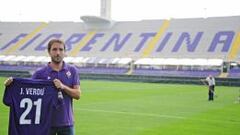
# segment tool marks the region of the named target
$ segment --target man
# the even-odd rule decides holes
[[[52,126],[50,135],[74,135],[74,131],[73,124],[74,126],[73,116],[72,99],[80,99],[81,92],[80,87],[80,82],[78,73],[76,67],[66,64],[63,60],[64,56],[66,55],[65,52],[66,49],[63,41],[56,39],[52,39],[48,44],[48,53],[51,58],[51,62],[50,62],[44,67],[38,70],[33,74],[32,78],[35,79],[52,80],[59,91],[58,94],[63,98],[63,102],[62,106],[55,109],[53,111]],[[7,86],[12,82],[12,78],[8,78],[5,82],[5,86]]]
[[[214,100],[214,96],[215,84],[215,78],[211,75],[210,75],[204,80],[202,80],[203,83],[209,86],[208,89],[208,95],[209,95],[208,99],[209,101],[213,101]],[[208,84],[205,83],[206,81],[207,83]]]

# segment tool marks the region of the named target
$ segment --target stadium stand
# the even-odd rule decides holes
[[[232,17],[221,17],[203,18],[181,19],[159,20],[146,20],[134,22],[114,22],[108,29],[106,26],[101,29],[94,29],[86,28],[86,24],[82,22],[0,22],[0,71],[32,71],[49,61],[46,51],[47,42],[53,38],[60,38],[64,40],[66,44],[68,56],[64,61],[74,64],[80,69],[80,73],[95,74],[110,74],[156,76],[187,77],[204,77],[210,74],[219,77],[240,78],[240,67],[231,68],[231,63],[239,63],[239,47],[240,41],[239,26],[240,16],[234,16]],[[90,21],[92,26],[95,23]]]

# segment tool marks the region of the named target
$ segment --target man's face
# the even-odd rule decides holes
[[[63,59],[65,55],[64,45],[59,43],[54,43],[54,45],[53,43],[49,52],[49,54],[51,58],[52,62],[57,63],[57,64],[63,61]]]

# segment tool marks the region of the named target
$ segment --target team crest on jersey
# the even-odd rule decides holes
[[[69,71],[67,71],[66,74],[69,79],[71,76],[71,72]]]

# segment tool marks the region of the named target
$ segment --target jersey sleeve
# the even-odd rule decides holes
[[[12,100],[11,91],[12,90],[8,89],[9,87],[8,85],[5,89],[3,98],[3,102],[6,106],[10,106],[12,104]]]
[[[38,79],[38,71],[37,71],[33,73],[32,78],[33,79]]]

